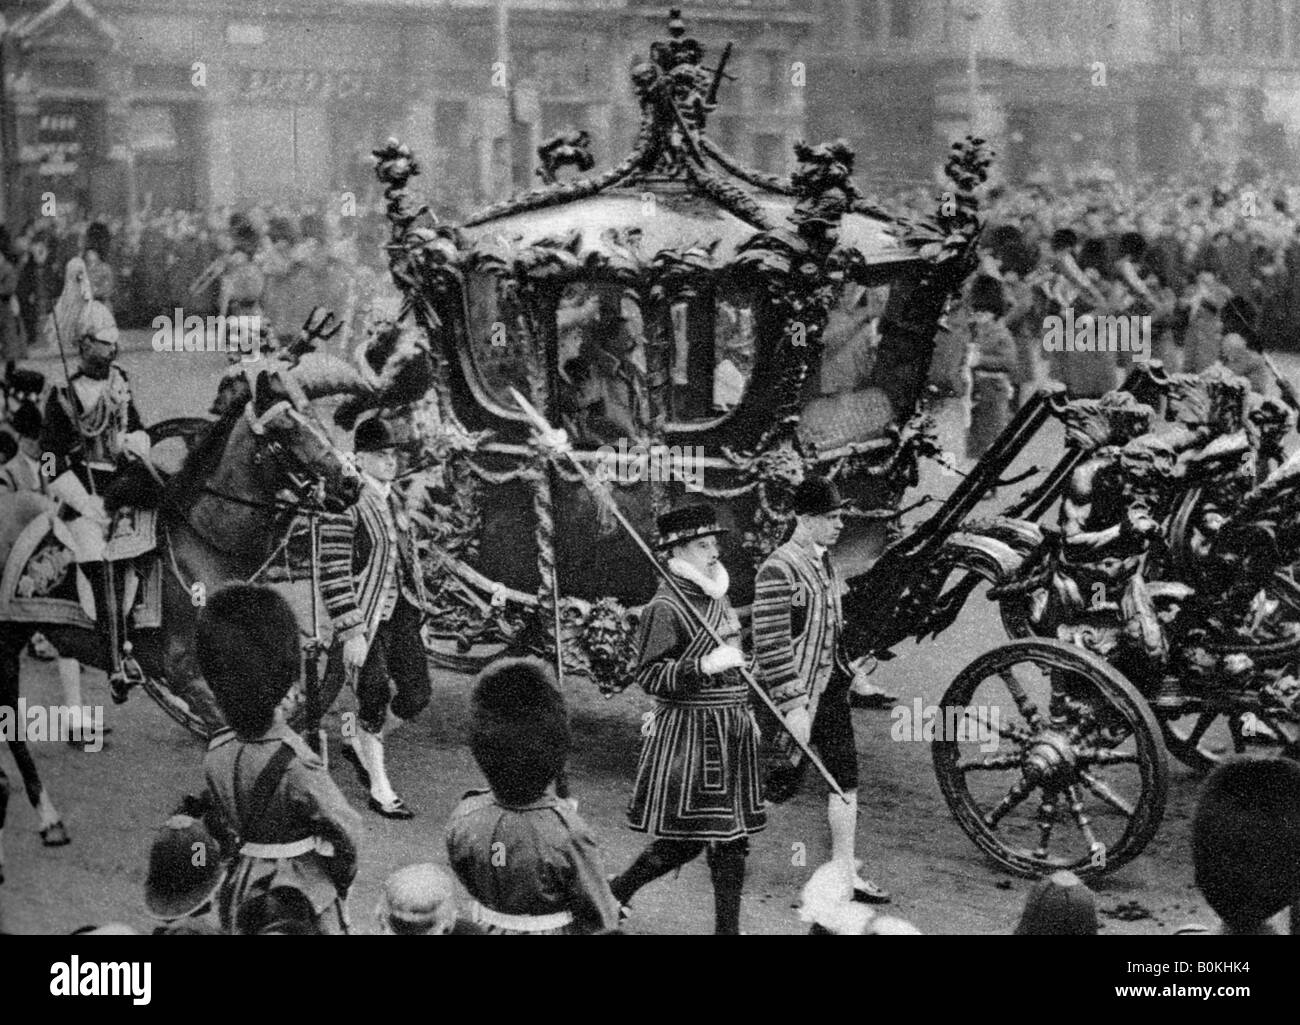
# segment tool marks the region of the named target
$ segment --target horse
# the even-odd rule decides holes
[[[304,505],[319,500],[323,510],[343,510],[356,501],[362,484],[351,460],[339,451],[311,412],[310,401],[329,395],[364,393],[367,389],[355,371],[337,359],[267,370],[202,431],[178,472],[154,491],[157,508],[156,556],[161,560],[161,625],[155,629],[131,629],[132,655],[142,670],[148,691],[171,716],[204,736],[225,725],[193,659],[194,627],[206,595],[226,583],[251,580],[284,549],[292,521]],[[55,622],[6,621],[6,607],[0,607],[0,708],[18,709],[20,654],[33,632],[43,632],[62,656],[106,670],[111,664],[108,636],[100,629]],[[67,843],[67,831],[39,777],[21,725],[8,741],[30,801],[40,817],[42,840],[50,847]],[[5,565],[19,529],[49,508],[47,501],[35,494],[0,495],[0,567]],[[0,843],[5,822],[7,780],[0,770]],[[123,702],[127,695],[114,691],[114,701]]]

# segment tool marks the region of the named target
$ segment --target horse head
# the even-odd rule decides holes
[[[362,483],[351,458],[336,446],[310,406],[313,400],[329,395],[358,394],[367,390],[353,370],[338,360],[324,360],[319,363],[305,363],[291,369],[264,370],[259,372],[244,414],[255,440],[254,464],[269,466],[279,487],[302,497],[314,495],[334,512],[351,506],[359,497]]]

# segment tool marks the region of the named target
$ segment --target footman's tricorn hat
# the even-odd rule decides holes
[[[714,510],[710,506],[703,504],[695,504],[674,509],[658,518],[657,527],[659,537],[658,548],[665,549],[703,537],[719,535],[727,532],[727,529],[719,525]]]
[[[832,481],[820,476],[812,475],[806,477],[795,490],[793,498],[793,510],[796,515],[825,515],[851,506],[852,502],[842,498],[838,489]]]

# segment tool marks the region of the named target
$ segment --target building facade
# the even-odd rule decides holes
[[[536,147],[554,133],[570,127],[590,130],[599,164],[621,157],[633,140],[637,121],[627,70],[664,31],[668,3],[631,0],[200,0],[13,0],[0,4],[4,17],[4,175],[6,200],[19,220],[38,215],[44,197],[59,196],[97,214],[263,202],[283,204],[373,198],[377,189],[368,153],[393,134],[412,145],[425,170],[422,185],[443,212],[458,214],[535,183]],[[803,135],[803,92],[783,88],[795,52],[808,49],[816,17],[789,0],[679,0],[690,31],[716,56],[727,40],[736,44],[714,133],[736,156],[772,170],[785,170],[792,142]]]
[[[806,107],[810,135],[834,134],[837,125],[852,124],[864,174],[880,186],[932,181],[936,150],[971,129],[991,140],[1000,155],[998,170],[1014,180],[1040,170],[1052,175],[1097,167],[1123,174],[1165,175],[1195,168],[1207,157],[1230,171],[1242,160],[1279,168],[1291,165],[1300,133],[1300,0],[804,0],[803,8],[816,16],[825,65],[808,80]]]

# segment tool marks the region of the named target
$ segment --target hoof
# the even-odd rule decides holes
[[[62,821],[58,821],[40,830],[40,834],[44,847],[58,847],[70,844],[71,838],[65,826]]]

